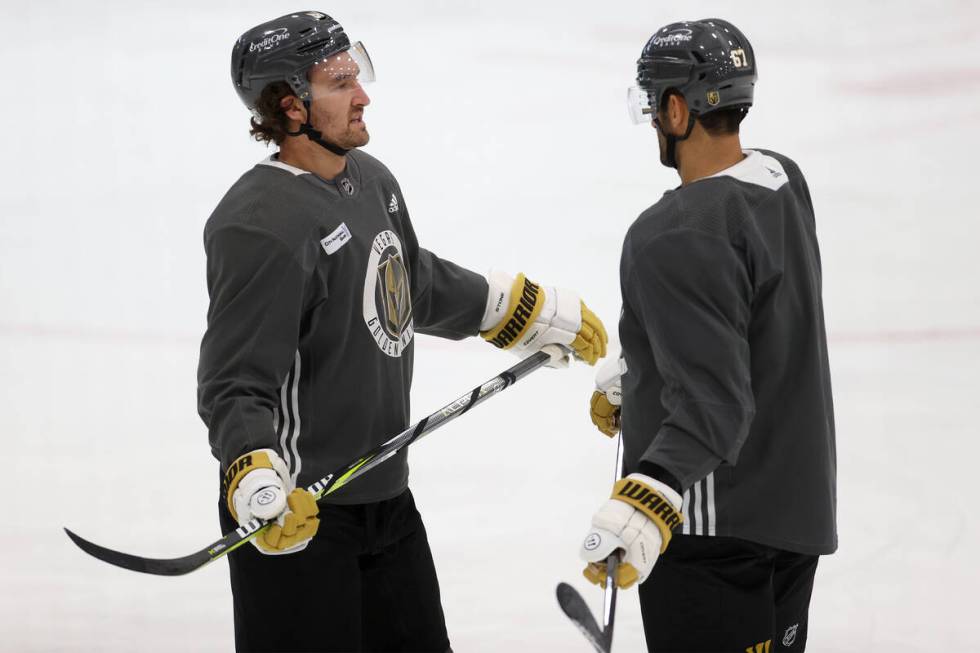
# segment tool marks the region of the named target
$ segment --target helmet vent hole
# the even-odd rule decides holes
[[[301,30],[298,34],[301,37],[305,36],[314,30],[313,29],[312,27]]]
[[[330,44],[333,39],[329,37],[317,39],[297,49],[297,53],[302,54],[308,54],[317,51]]]

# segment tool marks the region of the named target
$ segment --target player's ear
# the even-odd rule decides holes
[[[671,129],[672,133],[679,133],[683,134],[686,130],[689,115],[686,101],[684,97],[678,93],[674,93],[668,97],[667,106],[667,116]]]
[[[302,102],[295,95],[287,95],[281,99],[280,106],[286,117],[290,120],[301,124],[306,121],[306,110]]]

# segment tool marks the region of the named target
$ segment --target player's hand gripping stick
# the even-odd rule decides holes
[[[682,498],[666,484],[642,474],[634,473],[616,482],[611,496],[592,517],[592,528],[584,539],[580,552],[581,557],[588,563],[583,572],[587,579],[599,585],[605,585],[607,572],[605,561],[616,550],[623,551],[623,560],[619,566],[616,583],[621,588],[627,588],[638,582],[642,583],[649,575],[658,557],[668,546],[673,529],[684,521],[681,511]]]
[[[590,418],[599,430],[608,437],[612,437],[619,433],[621,427],[620,423],[622,399],[621,377],[627,370],[625,359],[620,357],[605,361],[597,370],[595,381],[596,388],[590,401]]]

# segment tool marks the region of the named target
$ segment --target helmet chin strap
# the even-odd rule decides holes
[[[287,131],[286,133],[291,136],[296,136],[304,134],[312,141],[339,156],[344,156],[350,151],[324,139],[322,133],[313,127],[311,121],[311,105],[309,100],[304,100],[303,103],[307,113],[307,120],[294,132]]]
[[[676,146],[678,141],[685,140],[690,136],[696,119],[694,113],[689,113],[689,118],[686,130],[683,136],[678,136],[673,134],[665,133],[666,143],[666,165],[675,169],[679,166],[676,156]]]

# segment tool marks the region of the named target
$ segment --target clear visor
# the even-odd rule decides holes
[[[317,94],[329,93],[347,90],[356,85],[369,83],[375,81],[375,73],[369,54],[361,42],[356,42],[347,50],[315,63],[308,69],[307,78]]]
[[[627,97],[628,109],[631,121],[635,124],[649,124],[655,116],[655,110],[650,106],[649,97],[646,91],[637,86],[633,86],[628,89]]]

